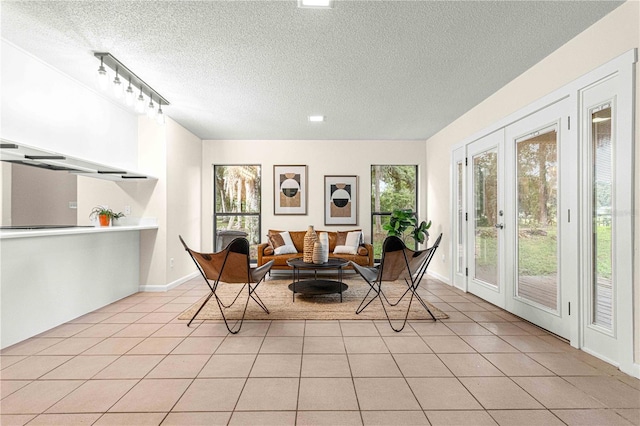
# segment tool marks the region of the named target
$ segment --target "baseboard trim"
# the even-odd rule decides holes
[[[197,271],[190,274],[172,282],[164,285],[143,285],[139,286],[138,291],[143,292],[165,292],[174,288],[185,282],[197,277],[199,273]]]
[[[427,272],[429,276],[431,276],[441,281],[446,284],[451,285],[449,277],[439,274],[435,272],[431,271],[428,270]]]
[[[611,359],[608,358],[588,348],[582,347],[583,348],[578,348],[580,349],[584,352],[597,358],[601,360],[618,368],[620,368],[620,364]]]

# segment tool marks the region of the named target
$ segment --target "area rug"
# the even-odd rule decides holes
[[[249,320],[352,320],[356,319],[377,320],[386,319],[380,301],[376,300],[357,316],[354,312],[370,287],[361,279],[344,279],[349,288],[343,292],[343,301],[340,302],[340,294],[334,294],[307,296],[300,294],[296,294],[294,302],[288,286],[292,279],[269,279],[258,286],[257,293],[270,311],[267,315],[252,299],[249,303],[245,318]],[[207,320],[217,320],[222,319],[219,308],[213,296],[199,314],[196,319]],[[414,297],[408,319],[417,320],[432,320],[431,316]],[[218,290],[218,294],[224,302],[228,304],[239,290],[238,285],[221,283]],[[397,299],[407,287],[403,282],[383,284],[383,290],[391,300]],[[392,319],[403,320],[409,298],[408,294],[397,308],[386,308]],[[233,307],[224,311],[228,319],[237,319],[241,317],[244,300],[239,300]],[[191,319],[204,300],[202,298],[178,317],[180,319]],[[437,319],[445,319],[449,316],[429,303],[425,301],[431,311]],[[240,296],[246,299],[246,288]]]

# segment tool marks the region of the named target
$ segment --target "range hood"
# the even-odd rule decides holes
[[[0,161],[14,163],[56,171],[67,172],[83,176],[115,181],[138,181],[148,179],[155,180],[156,178],[137,172],[109,166],[65,155],[28,146],[3,139],[0,139]]]

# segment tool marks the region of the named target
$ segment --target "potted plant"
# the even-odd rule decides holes
[[[124,213],[120,212],[116,212],[118,213],[112,211],[111,217],[112,221],[112,226],[116,220],[121,218],[125,216]]]
[[[93,219],[98,218],[100,226],[109,226],[112,219],[117,219],[122,217],[125,215],[121,212],[116,213],[108,207],[101,206],[97,206],[92,209],[89,218],[93,220]]]
[[[387,231],[387,236],[397,236],[403,240],[406,244],[406,239],[410,237],[414,239],[416,243],[423,243],[428,239],[429,235],[428,230],[431,226],[432,222],[423,221],[419,223],[415,213],[410,209],[395,209],[392,213],[389,223],[383,225],[383,229]],[[409,233],[405,235],[406,231]]]

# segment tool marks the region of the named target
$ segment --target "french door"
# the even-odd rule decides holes
[[[500,130],[467,145],[466,169],[467,173],[467,214],[467,235],[467,290],[472,293],[500,307],[505,307],[505,273],[504,246],[504,181],[504,131]]]
[[[509,160],[505,165],[507,177],[505,208],[508,213],[506,222],[505,237],[508,241],[506,249],[506,309],[515,314],[567,339],[571,337],[573,324],[570,319],[572,301],[575,315],[578,309],[577,298],[578,291],[577,198],[577,147],[571,141],[568,119],[571,105],[569,97],[516,122],[505,129],[505,155]]]
[[[578,259],[577,234],[577,147],[571,142],[568,118],[570,111],[570,100],[566,98],[453,152],[454,207],[459,212],[454,218],[454,237],[465,250],[455,252],[454,284],[488,301],[565,338],[570,338],[577,322],[571,322],[571,301],[577,313]],[[463,276],[461,268],[462,262],[466,265]],[[464,172],[460,170],[464,154]]]

